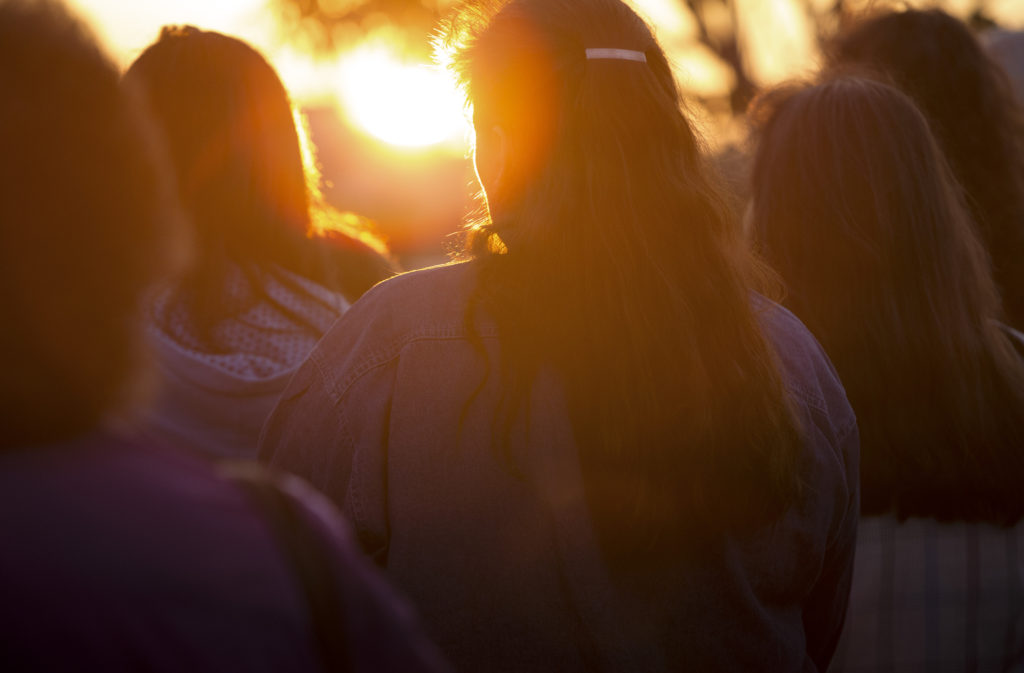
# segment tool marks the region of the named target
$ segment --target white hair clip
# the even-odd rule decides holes
[[[605,59],[618,60],[625,60],[646,63],[647,61],[646,54],[641,51],[612,48],[589,48],[585,50],[586,52],[586,59],[591,60]]]

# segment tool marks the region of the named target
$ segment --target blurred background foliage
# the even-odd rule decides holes
[[[651,19],[669,53],[676,57],[685,71],[688,60],[704,61],[699,65],[719,76],[719,88],[700,81],[689,92],[713,106],[725,99],[731,112],[742,112],[759,86],[774,83],[773,73],[757,73],[758,65],[779,59],[769,52],[801,51],[803,57],[816,54],[824,43],[854,16],[884,7],[933,5],[942,7],[981,28],[995,24],[989,6],[997,3],[982,0],[885,3],[860,0],[642,0],[631,3]],[[411,57],[429,60],[431,37],[440,18],[455,5],[457,0],[270,0],[280,16],[280,27],[292,38],[319,52],[330,53],[342,50],[365,35],[385,31],[393,32]]]
[[[478,205],[472,165],[467,159],[472,139],[459,94],[446,74],[431,66],[432,42],[439,21],[458,0],[70,0],[104,39],[125,68],[157,35],[161,25],[187,23],[237,36],[258,48],[278,71],[307,123],[321,170],[324,194],[333,206],[371,219],[407,269],[437,262],[456,239],[449,236]],[[996,24],[1014,30],[1024,30],[1024,0],[626,0],[653,25],[659,40],[673,64],[693,116],[738,194],[745,190],[746,127],[742,113],[755,92],[785,80],[812,75],[819,65],[822,47],[844,24],[863,13],[893,8],[937,6],[981,29]]]

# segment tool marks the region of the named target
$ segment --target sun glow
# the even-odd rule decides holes
[[[467,125],[462,98],[450,75],[444,70],[428,65],[404,62],[385,43],[365,44],[344,55],[339,66],[338,90],[343,108],[353,121],[372,135],[390,144],[408,147],[423,147],[447,142],[460,144],[466,137]]]

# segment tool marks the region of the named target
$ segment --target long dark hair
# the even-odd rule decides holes
[[[501,193],[488,194],[491,219],[472,226],[466,249],[480,269],[475,305],[494,315],[502,342],[502,367],[515,402],[541,368],[554,368],[564,380],[591,509],[609,554],[641,553],[679,543],[682,529],[712,531],[763,523],[780,514],[798,495],[799,430],[772,349],[758,327],[747,274],[755,268],[739,244],[736,223],[703,158],[699,142],[681,109],[681,100],[668,63],[646,24],[620,0],[512,0],[483,11],[478,4],[458,15],[448,31],[453,65],[471,100],[479,138],[495,123],[509,131],[511,161]],[[619,48],[643,52],[647,62],[585,59],[587,48]]]
[[[1013,325],[1024,330],[1024,112],[1015,100],[1012,87],[1004,71],[990,59],[965,24],[939,10],[890,12],[854,24],[829,47],[829,61],[834,68],[857,64],[885,73],[897,86],[909,94],[924,113],[958,179],[965,189],[967,203],[992,258],[995,280],[1001,292],[1006,316]]]
[[[114,421],[122,424],[144,400],[149,368],[140,323],[140,298],[156,281],[179,268],[187,253],[170,174],[139,102],[120,86],[118,70],[85,29],[59,3],[45,0],[3,0],[0,5],[0,294],[2,371],[0,448],[23,447],[70,438]]]
[[[752,221],[759,244],[788,286],[788,304],[818,337],[835,364],[857,416],[862,440],[861,476],[863,513],[1012,521],[1024,514],[1024,495],[1019,484],[1024,465],[1024,366],[998,322],[999,302],[986,255],[962,199],[961,192],[921,113],[907,96],[891,86],[868,79],[844,76],[807,88],[796,87],[775,91],[755,102],[754,117],[760,120],[760,142],[753,170]]]
[[[341,229],[321,220],[329,215],[321,201],[312,164],[303,161],[303,148],[290,99],[275,71],[257,51],[238,39],[189,27],[164,27],[158,40],[133,63],[124,79],[140,87],[165,135],[176,168],[181,199],[195,226],[198,259],[176,288],[175,297],[184,303],[201,337],[211,339],[211,328],[226,317],[246,309],[256,299],[267,301],[302,325],[304,320],[266,294],[262,276],[274,273],[278,282],[301,292],[301,287],[277,271],[281,268],[339,292],[352,301],[391,272],[390,263],[375,247],[372,237],[356,228]],[[230,302],[225,282],[230,265],[245,273],[249,294],[240,301]]]

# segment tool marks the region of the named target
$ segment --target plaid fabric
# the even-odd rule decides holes
[[[928,519],[911,519],[902,523],[891,517],[869,517],[860,522],[852,591],[844,631],[829,672],[953,672],[1024,671],[1024,561],[1020,553],[1024,545],[1024,523],[1008,530],[985,524],[944,524]]]

